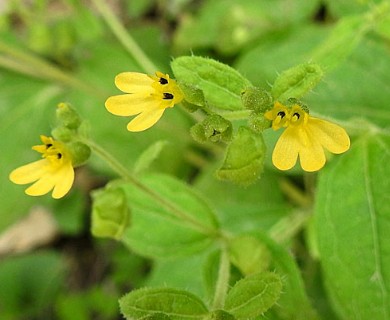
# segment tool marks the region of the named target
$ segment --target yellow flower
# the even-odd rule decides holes
[[[276,130],[282,127],[287,127],[277,142],[272,155],[272,162],[279,170],[287,170],[292,168],[296,163],[299,156],[301,166],[303,170],[310,172],[316,171],[322,168],[325,164],[326,160],[324,148],[335,154],[339,154],[347,151],[350,146],[350,140],[348,135],[343,128],[335,124],[311,116],[298,105],[293,105],[290,109],[277,102],[275,102],[274,108],[264,114],[265,118],[272,121],[272,128]]]
[[[28,184],[34,182],[36,182],[26,189],[25,193],[31,196],[38,196],[46,194],[53,190],[52,197],[56,199],[60,198],[66,195],[72,186],[74,179],[74,170],[72,164],[72,160],[68,150],[66,148],[63,143],[53,140],[53,138],[44,136],[42,134],[41,139],[43,145],[34,146],[32,149],[42,154],[43,159],[34,162],[20,167],[11,172],[9,177],[11,181],[17,184]]]
[[[142,131],[147,129],[154,125],[160,119],[166,108],[170,108],[182,101],[183,95],[175,80],[171,79],[168,74],[164,74],[157,71],[155,76],[150,76],[145,74],[134,72],[124,72],[116,76],[115,83],[119,89],[128,94],[113,96],[108,98],[105,104],[107,110],[112,113],[119,116],[128,116],[137,115],[127,126],[128,130],[134,132]]]

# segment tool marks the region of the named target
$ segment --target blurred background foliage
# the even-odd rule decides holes
[[[107,319],[120,319],[117,301],[125,292],[143,285],[169,285],[207,296],[202,285],[202,271],[198,266],[204,263],[205,256],[192,256],[180,260],[170,259],[151,261],[127,250],[121,243],[93,238],[90,233],[90,190],[103,186],[116,175],[93,155],[87,166],[78,169],[76,183],[67,197],[55,202],[47,196],[39,198],[25,196],[22,187],[11,184],[7,176],[14,167],[37,159],[30,147],[39,143],[39,134],[49,134],[53,122],[56,104],[63,101],[71,103],[89,124],[92,137],[131,169],[145,149],[156,141],[168,141],[149,170],[171,174],[190,183],[205,196],[217,213],[223,228],[234,233],[261,230],[272,233],[297,207],[309,208],[312,204],[316,176],[293,171],[287,175],[275,171],[268,157],[266,170],[260,182],[245,189],[217,181],[212,173],[223,156],[223,148],[199,146],[188,133],[195,120],[179,107],[167,111],[161,121],[153,128],[140,134],[131,134],[125,130],[127,119],[113,116],[104,109],[104,101],[109,96],[118,93],[113,81],[116,74],[125,71],[143,71],[110,30],[92,1],[72,0],[8,0],[0,3],[0,143],[1,157],[0,184],[0,317],[5,320],[24,319],[58,319],[62,320]],[[352,0],[271,0],[118,0],[106,1],[139,45],[162,72],[170,72],[169,64],[172,57],[194,54],[207,56],[232,65],[254,84],[268,87],[283,70],[318,56],[329,63],[325,79],[305,100],[315,112],[342,120],[361,118],[383,128],[389,127],[390,67],[389,51],[390,19],[386,18],[374,26],[372,21],[359,25],[353,18],[371,10],[378,1]],[[318,262],[311,257],[316,247],[310,248],[310,233],[298,231],[283,236],[282,243],[292,250],[298,261],[310,298],[323,319],[338,319],[325,295]],[[43,233],[43,225],[22,229],[11,237],[7,234],[22,221],[37,212],[44,212],[53,231],[41,242],[31,245],[23,237]],[[326,60],[330,56],[322,46],[340,21],[347,21],[345,31],[351,25],[360,32],[347,33],[340,41],[347,48],[334,60]],[[268,143],[275,141],[275,134],[266,132]],[[299,190],[291,197],[291,189]]]

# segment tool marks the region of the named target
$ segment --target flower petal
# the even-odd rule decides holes
[[[135,132],[142,131],[147,129],[154,125],[161,117],[165,110],[166,109],[156,109],[154,110],[146,111],[142,113],[135,118],[127,125],[127,129],[130,131]]]
[[[13,183],[18,184],[27,184],[35,181],[39,179],[46,174],[47,170],[46,169],[49,164],[48,160],[42,159],[20,167],[14,170],[10,173],[9,178]]]
[[[105,103],[105,106],[108,111],[115,115],[122,116],[129,116],[138,114],[146,110],[151,109],[157,109],[161,102],[154,97],[150,95],[146,95],[142,93],[136,94],[129,94],[113,96],[108,98]]]
[[[69,162],[69,163],[61,167],[61,168],[55,175],[55,180],[56,180],[53,192],[52,191],[52,196],[55,200],[61,198],[67,194],[71,188],[73,184],[74,180],[74,170],[70,161]]]
[[[132,72],[126,72],[118,74],[115,78],[115,85],[122,91],[128,93],[148,92],[153,89],[151,86],[154,81],[147,75],[142,73]]]
[[[298,153],[301,147],[299,140],[299,133],[297,132],[297,128],[286,128],[278,140],[275,146],[272,156],[272,161],[275,166],[280,170],[287,170],[292,168],[296,163],[298,157]]]
[[[25,191],[26,194],[32,196],[40,196],[46,194],[51,191],[54,187],[56,182],[55,177],[52,173],[48,173],[42,177],[36,182],[28,188]]]
[[[323,146],[328,150],[333,153],[338,154],[342,153],[348,150],[350,146],[350,139],[348,135],[345,130],[341,127],[337,125],[327,121],[315,118],[310,117],[307,125],[311,136],[318,141]]]
[[[303,140],[306,142],[304,146],[302,143],[299,153],[299,157],[301,166],[304,171],[311,172],[320,170],[325,164],[326,160],[325,154],[322,146],[320,142],[314,137],[310,135],[310,132],[308,132],[304,129],[301,129],[301,135],[305,134],[307,137]]]

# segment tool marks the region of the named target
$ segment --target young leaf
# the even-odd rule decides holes
[[[134,167],[133,171],[135,174],[139,174],[147,169],[148,169],[151,164],[159,155],[168,142],[165,140],[159,140],[147,148],[139,157],[134,165]]]
[[[173,320],[201,319],[208,314],[208,310],[202,301],[196,296],[186,291],[167,288],[144,288],[132,291],[120,299],[119,302],[121,313],[128,319],[139,319],[149,315],[160,314],[164,314]]]
[[[124,231],[122,240],[135,251],[142,255],[153,257],[179,256],[196,252],[203,249],[211,244],[218,229],[214,213],[200,196],[184,183],[170,176],[158,174],[145,176],[141,181],[148,191],[133,184],[121,184],[121,188],[125,191],[132,214],[132,225]]]
[[[299,98],[303,96],[316,86],[323,77],[323,72],[320,66],[316,64],[312,63],[304,63],[291,68],[281,73],[277,79],[276,79],[272,88],[272,95],[275,100],[279,100],[283,101],[292,98]]]
[[[231,262],[245,275],[248,275],[264,271],[268,268],[271,260],[270,253],[267,248],[264,244],[254,237],[247,235],[238,236],[232,240],[229,244],[229,254]]]
[[[244,109],[241,102],[241,91],[247,87],[251,86],[250,82],[234,69],[227,65],[212,59],[194,56],[183,56],[173,60],[171,66],[174,74],[179,83],[186,84],[186,87],[192,87],[202,90],[204,98],[207,103],[209,108],[232,111]]]
[[[240,185],[246,186],[255,182],[260,176],[263,170],[264,159],[265,155],[265,146],[262,134],[260,133],[256,133],[245,127],[240,127],[235,137],[226,150],[226,156],[221,168],[217,170],[216,174],[219,179],[231,181]]]
[[[224,309],[238,319],[248,319],[262,314],[272,306],[278,299],[282,290],[282,282],[280,277],[278,274],[271,272],[263,272],[265,273],[260,273],[249,276],[237,282],[227,295]]]
[[[386,178],[390,173],[390,140],[388,136],[377,134],[372,134],[361,138],[353,144],[351,150],[325,168],[320,175],[315,209],[316,229],[318,240],[318,246],[327,289],[336,311],[341,319],[388,319],[390,315],[390,257],[388,253],[390,249],[389,225],[390,217],[390,204],[389,200],[390,180]]]

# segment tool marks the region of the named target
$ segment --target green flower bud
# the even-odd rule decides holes
[[[55,140],[57,140],[66,143],[72,140],[75,134],[75,131],[63,126],[58,126],[60,127],[55,127],[51,132],[51,133]]]
[[[266,149],[262,134],[256,133],[246,127],[240,127],[237,133],[228,147],[226,151],[225,159],[220,169],[217,170],[216,175],[220,180],[226,180],[245,186],[252,184],[259,178],[263,170],[265,153]]]
[[[86,162],[89,158],[91,153],[91,149],[85,144],[77,141],[69,143],[66,146],[71,155],[73,168],[74,167],[76,167],[80,166]]]
[[[215,310],[205,317],[204,320],[235,320],[236,318],[234,316],[227,312],[223,310]]]
[[[118,188],[107,188],[92,192],[93,203],[92,206],[92,221],[91,232],[96,237],[104,237],[113,238],[117,240],[121,239],[123,233],[129,224],[130,218],[130,210],[127,205],[127,201],[125,193],[122,189]]]
[[[218,141],[227,142],[231,141],[232,131],[232,126],[231,122],[225,119],[217,114],[210,115],[201,122],[194,125],[191,129],[191,135],[197,142],[204,143],[208,141],[215,142],[220,142]]]
[[[241,99],[244,107],[247,109],[255,111],[257,113],[263,113],[272,107],[272,98],[269,92],[261,88],[253,87],[249,87],[244,90],[241,95]]]
[[[56,115],[59,124],[58,127],[64,126],[70,129],[77,130],[81,124],[83,122],[82,121],[79,115],[74,108],[72,108],[69,104],[65,103],[61,103],[57,106]]]
[[[295,98],[290,98],[286,101],[285,105],[288,107],[294,107],[292,106],[297,105],[301,107],[305,112],[309,113],[309,109],[306,104],[305,104],[301,101]]]
[[[259,133],[263,132],[266,129],[270,128],[272,123],[273,122],[265,118],[263,113],[252,112],[249,116],[248,120],[248,124],[249,128],[253,130],[254,132]]]
[[[205,98],[202,90],[199,88],[190,84],[188,84],[184,82],[178,82],[178,85],[182,92],[183,92],[185,101],[193,105],[198,106],[205,106],[206,102],[205,103]]]

